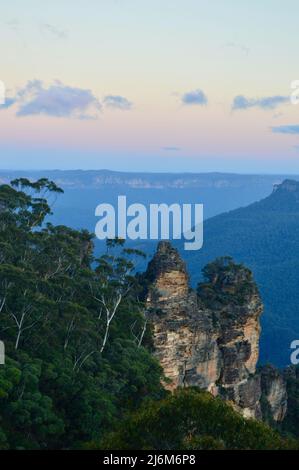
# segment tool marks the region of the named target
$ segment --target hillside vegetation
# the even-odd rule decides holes
[[[46,225],[45,220],[61,190],[53,183],[44,178],[32,183],[24,178],[0,187],[0,339],[5,343],[7,364],[0,366],[0,449],[62,449],[100,447],[104,442],[106,447],[135,448],[284,448],[296,445],[291,441],[286,441],[268,427],[256,422],[247,422],[221,401],[197,390],[179,391],[171,398],[161,386],[161,368],[150,352],[151,344],[150,328],[144,329],[143,305],[139,298],[140,287],[133,273],[134,267],[143,253],[126,249],[120,240],[108,241],[106,254],[97,259],[94,254],[92,235],[86,231],[77,231],[65,226]]]
[[[177,241],[182,255],[187,262],[193,283],[196,284],[201,278],[201,271],[206,264],[221,256],[232,256],[236,262],[245,264],[252,271],[259,288],[265,308],[262,320],[261,355],[260,359],[261,363],[271,362],[277,366],[283,367],[290,364],[290,345],[292,341],[299,338],[299,318],[298,314],[299,292],[298,288],[299,282],[299,182],[286,180],[268,197],[247,207],[234,210],[214,217],[206,221],[204,225],[204,244],[202,249],[197,252],[184,251]]]

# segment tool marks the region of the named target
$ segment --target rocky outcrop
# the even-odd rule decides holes
[[[160,242],[157,254],[149,264],[146,276],[150,283],[147,300],[147,305],[154,330],[155,353],[164,369],[165,376],[169,379],[168,388],[172,389],[181,386],[188,386],[197,385],[211,391],[215,386],[218,376],[220,356],[217,343],[218,331],[215,327],[213,314],[205,312],[204,308],[199,305],[196,293],[189,288],[189,281],[185,266],[178,254],[169,244]]]
[[[264,413],[265,414],[269,413],[270,417],[275,421],[280,422],[284,419],[287,411],[287,399],[288,401],[287,393],[286,380],[284,374],[271,365],[266,366],[262,367],[260,372],[261,376],[261,385],[262,393],[264,400],[264,404],[268,410],[266,409]]]
[[[200,285],[197,292],[189,288],[189,277],[184,263],[175,249],[167,242],[160,242],[156,253],[149,265],[145,277],[147,287],[147,310],[153,327],[155,354],[162,365],[166,379],[165,386],[171,390],[180,386],[197,386],[230,401],[245,417],[262,418],[261,403],[262,391],[269,405],[274,420],[281,421],[285,413],[285,386],[278,376],[257,372],[256,367],[259,351],[260,324],[259,320],[262,312],[262,303],[250,271],[243,266],[235,264],[229,257],[220,259],[205,268],[205,282]]]
[[[286,382],[287,386],[287,411],[286,415],[282,424],[282,429],[288,433],[292,433],[295,437],[299,438],[299,374],[299,365],[291,365],[286,368],[283,372],[284,378]]]
[[[296,193],[297,197],[299,193],[299,182],[295,180],[286,179],[286,180],[279,184],[275,184],[273,187],[273,192],[280,191],[278,192],[283,192]]]

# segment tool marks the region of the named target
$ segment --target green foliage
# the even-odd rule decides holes
[[[243,263],[250,268],[259,287],[264,306],[262,321],[261,349],[260,360],[262,364],[270,362],[279,367],[284,367],[290,364],[290,343],[299,336],[299,318],[298,314],[299,292],[299,215],[298,192],[294,191],[276,191],[268,197],[250,205],[211,218],[205,221],[204,230],[204,244],[202,249],[196,252],[184,251],[181,242],[176,242],[187,263],[192,282],[202,282],[201,275],[201,269],[208,263],[220,256],[226,255],[230,256],[239,263]]]
[[[55,184],[43,178],[33,183],[26,179],[17,179],[11,185],[0,185],[0,339],[5,342],[6,364],[0,367],[0,449],[41,449],[95,447],[101,442],[109,448],[142,449],[283,448],[291,445],[277,434],[260,423],[244,420],[220,400],[195,390],[181,391],[164,399],[166,393],[161,386],[161,368],[144,346],[151,345],[151,332],[143,313],[141,277],[134,276],[136,261],[144,255],[137,250],[125,249],[123,240],[108,240],[106,253],[98,259],[94,257],[93,236],[85,230],[78,231],[65,226],[55,226],[46,222],[56,198],[62,192]],[[227,295],[246,295],[246,289],[252,286],[249,272],[225,259],[206,269],[206,293],[210,282],[227,283]],[[241,277],[245,291],[231,292],[236,276]],[[215,270],[221,273],[215,281]],[[117,426],[120,430],[110,434]]]
[[[279,434],[264,424],[254,420],[247,420],[234,411],[231,406],[225,403],[219,398],[215,398],[207,392],[201,392],[196,389],[179,389],[173,394],[159,401],[151,401],[141,406],[139,410],[129,415],[117,430],[104,438],[98,447],[105,449],[123,449],[127,450],[140,449],[148,450],[205,449],[284,449],[299,448],[295,441],[282,438]],[[94,442],[93,447],[97,447]]]
[[[163,391],[160,385],[161,368],[139,341],[144,324],[143,307],[138,298],[138,288],[133,273],[136,259],[142,254],[133,250],[126,250],[121,240],[108,241],[106,255],[94,260],[92,235],[85,230],[79,231],[63,226],[54,226],[46,222],[46,218],[56,197],[61,191],[55,184],[45,179],[33,183],[25,179],[14,180],[12,186],[0,185],[0,339],[6,343],[6,365],[0,367],[0,448],[40,449],[80,447],[84,441],[101,438],[128,409],[133,409],[149,397],[160,397]]]
[[[245,303],[250,296],[257,292],[257,288],[252,276],[251,271],[241,264],[236,264],[231,257],[220,257],[205,266],[202,271],[203,275],[203,282],[198,284],[197,291],[203,301],[208,307],[212,307],[215,303],[223,305],[232,304],[237,304],[241,305]]]

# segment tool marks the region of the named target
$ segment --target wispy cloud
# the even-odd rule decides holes
[[[260,108],[266,110],[273,110],[279,106],[290,102],[290,98],[287,96],[282,96],[278,95],[274,96],[258,98],[248,98],[242,95],[239,95],[234,98],[232,105],[232,110],[243,110],[253,108]]]
[[[288,134],[294,135],[298,135],[299,133],[299,125],[282,125],[280,126],[275,126],[271,128],[273,133]]]
[[[49,34],[57,38],[58,39],[66,39],[68,35],[67,31],[60,29],[53,25],[48,23],[44,23],[40,25],[40,28],[43,33]]]
[[[15,18],[10,20],[6,22],[5,21],[5,25],[11,30],[15,32],[18,32],[20,28],[20,24],[18,19]]]
[[[164,146],[166,147],[162,147],[163,152],[164,151],[173,152],[177,152],[181,150],[181,148],[176,146]]]
[[[103,102],[107,107],[116,109],[127,110],[131,109],[133,105],[133,103],[131,102],[126,98],[122,96],[118,95],[106,95],[103,100]]]
[[[7,99],[3,108],[7,108],[15,104],[18,106],[16,115],[22,117],[36,115],[45,115],[55,117],[86,119],[93,119],[97,117],[101,107],[100,102],[90,90],[67,86],[58,81],[46,88],[42,81],[36,80],[28,81],[27,85],[19,90],[14,98]]]
[[[250,52],[250,49],[246,46],[245,45],[234,42],[230,42],[226,44],[226,47],[231,48],[237,50],[238,50],[244,54],[244,55],[248,56]]]
[[[182,95],[182,103],[186,105],[198,105],[202,106],[207,104],[208,100],[205,94],[202,90],[198,89],[193,91],[187,92]]]

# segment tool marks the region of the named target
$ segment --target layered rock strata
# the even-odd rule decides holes
[[[178,387],[197,386],[227,400],[246,417],[262,419],[261,397],[268,402],[274,421],[282,421],[286,411],[286,393],[284,380],[279,372],[256,370],[259,352],[260,318],[263,308],[259,293],[249,270],[226,257],[208,265],[205,271],[205,282],[200,285],[197,292],[190,288],[188,274],[184,263],[178,253],[169,242],[160,242],[157,251],[149,265],[145,277],[147,288],[147,311],[153,327],[155,354],[162,366],[166,379],[165,386],[171,390]]]

